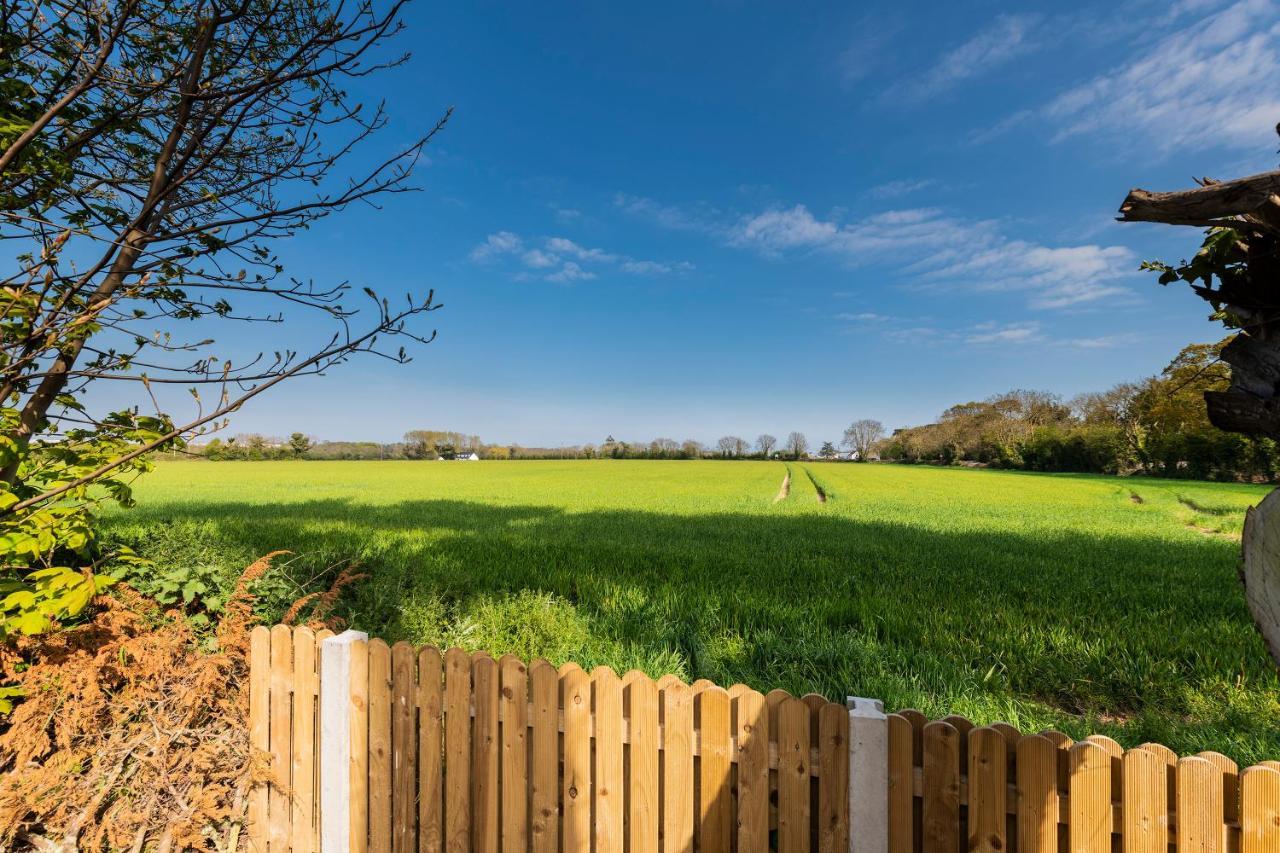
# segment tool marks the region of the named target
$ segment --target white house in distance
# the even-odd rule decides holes
[[[465,450],[457,453],[455,459],[463,461],[477,461],[481,458],[478,453],[472,450]]]

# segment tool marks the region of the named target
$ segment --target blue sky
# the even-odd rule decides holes
[[[1275,168],[1280,107],[1280,10],[1268,0],[1123,3],[644,4],[570,3],[412,4],[400,42],[414,57],[357,95],[385,98],[394,120],[367,156],[407,144],[451,104],[457,112],[417,174],[423,192],[388,199],[381,211],[351,210],[278,249],[293,273],[369,285],[388,295],[434,287],[445,308],[432,318],[440,336],[405,368],[370,359],[271,392],[237,416],[231,430],[393,440],[412,427],[449,428],[529,445],[598,442],[608,434],[635,440],[806,431],[811,441],[836,440],[850,420],[872,416],[892,427],[930,421],[947,405],[1017,387],[1048,389],[1067,396],[1158,371],[1183,344],[1219,337],[1203,303],[1185,291],[1163,289],[1136,267],[1145,257],[1179,258],[1199,244],[1197,231],[1113,222],[1128,188],[1181,189],[1196,175],[1228,177]],[[264,343],[261,327],[225,340],[238,353],[320,334],[303,323]]]

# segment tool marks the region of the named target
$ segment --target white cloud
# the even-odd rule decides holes
[[[788,210],[771,210],[742,220],[731,241],[739,245],[751,245],[772,252],[793,248],[819,246],[827,243],[837,234],[837,228],[833,223],[817,221],[802,204]]]
[[[1041,20],[1037,15],[999,15],[988,26],[961,45],[945,54],[920,77],[903,81],[890,88],[886,94],[889,99],[923,100],[937,95],[968,79],[981,75],[1035,49],[1033,34]]]
[[[502,255],[519,252],[523,246],[523,242],[519,236],[509,231],[501,231],[488,235],[485,242],[475,247],[470,254],[470,258],[476,262],[485,262]]]
[[[836,319],[844,321],[863,323],[868,323],[881,321],[890,319],[884,315],[871,312],[861,312],[859,313],[840,313],[835,315]]]
[[[559,283],[567,283],[584,280],[588,280],[596,278],[596,274],[580,267],[577,263],[571,261],[564,263],[560,270],[545,277],[547,281]]]
[[[911,194],[935,186],[939,183],[936,179],[930,178],[926,179],[908,179],[891,181],[872,187],[865,192],[867,196],[877,199],[891,199]]]
[[[977,345],[1032,343],[1041,340],[1040,325],[1037,321],[1004,324],[985,323],[975,326],[965,339],[966,343]]]
[[[1167,151],[1180,147],[1233,146],[1252,148],[1271,145],[1274,124],[1280,112],[1280,14],[1273,0],[1239,0],[1223,10],[1204,16],[1181,29],[1154,38],[1145,33],[1140,44],[1145,49],[1135,59],[1058,95],[1038,112],[1041,118],[1059,127],[1054,140],[1089,134],[1131,139],[1138,135],[1144,145]],[[1207,10],[1213,3],[1182,3],[1182,12]]]
[[[1110,349],[1139,343],[1142,339],[1141,335],[1134,333],[1120,333],[1116,334],[1093,337],[1071,338],[1061,341],[1062,345],[1075,349],[1087,350]]]
[[[600,249],[585,248],[566,238],[560,237],[553,237],[547,240],[547,248],[553,252],[574,257],[581,261],[611,263],[617,261],[619,256]]]
[[[469,258],[475,263],[491,263],[502,257],[518,257],[519,262],[528,269],[538,271],[555,270],[540,276],[525,272],[516,273],[517,280],[530,280],[540,277],[547,281],[562,283],[592,279],[598,276],[589,266],[612,266],[624,273],[636,275],[662,275],[688,273],[696,267],[688,261],[664,262],[643,260],[597,248],[589,248],[564,237],[549,237],[544,242],[545,248],[526,248],[526,240],[519,235],[508,231],[501,231],[490,235],[470,252]]]
[[[720,212],[715,208],[705,205],[699,205],[696,210],[690,211],[676,206],[662,204],[650,198],[634,196],[619,192],[614,195],[614,206],[632,215],[648,220],[668,229],[715,235],[719,236],[724,233],[724,227],[719,224]]]
[[[548,268],[556,265],[559,261],[558,256],[538,249],[531,249],[522,256],[522,260],[525,265],[531,268],[540,269]]]
[[[627,259],[621,263],[620,268],[623,272],[642,275],[661,275],[676,272],[691,272],[695,267],[692,263],[683,261],[674,263],[666,263],[642,260]]]

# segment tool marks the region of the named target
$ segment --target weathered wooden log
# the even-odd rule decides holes
[[[1217,428],[1226,431],[1261,437],[1280,438],[1280,399],[1259,397],[1242,391],[1228,390],[1224,391],[1208,391],[1204,393],[1209,421]]]
[[[1243,215],[1262,213],[1266,217],[1280,198],[1280,171],[1272,171],[1256,175],[1222,182],[1213,182],[1195,189],[1167,192],[1153,192],[1136,188],[1130,191],[1120,208],[1119,221],[1138,221],[1185,225],[1200,225],[1233,224],[1224,220]]]
[[[1280,489],[1270,492],[1257,506],[1247,510],[1243,531],[1242,546],[1243,562],[1241,576],[1249,608],[1274,660],[1280,661]]]

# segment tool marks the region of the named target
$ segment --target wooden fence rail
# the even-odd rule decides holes
[[[256,851],[310,853],[320,850],[321,798],[326,776],[346,773],[350,818],[343,850],[437,853],[684,853],[692,851],[847,853],[849,846],[849,714],[845,707],[813,694],[798,698],[778,690],[763,695],[740,684],[725,690],[705,680],[686,685],[671,675],[655,681],[635,670],[620,676],[604,666],[587,673],[578,667],[472,653],[373,641],[350,643],[348,768],[328,766],[319,747],[320,681],[317,648],[328,635],[281,626],[255,629],[251,644],[251,742],[269,758],[271,780],[255,789],[250,804],[250,846]]]

